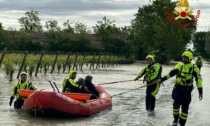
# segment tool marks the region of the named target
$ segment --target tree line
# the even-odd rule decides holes
[[[52,52],[58,51],[63,52],[88,52],[109,53],[125,55],[127,58],[144,59],[147,54],[155,55],[156,62],[167,63],[171,60],[179,60],[182,53],[186,48],[187,44],[194,43],[196,53],[208,58],[210,53],[208,44],[210,47],[208,33],[204,33],[196,32],[197,24],[195,23],[183,28],[172,24],[168,21],[166,12],[169,10],[173,11],[177,4],[177,2],[173,2],[170,0],[155,0],[146,5],[138,8],[138,12],[134,14],[135,18],[130,22],[131,26],[117,27],[114,21],[110,20],[105,16],[93,26],[93,33],[88,29],[86,25],[78,21],[73,23],[69,20],[63,22],[63,29],[59,26],[57,21],[53,20],[47,21],[43,27],[41,24],[41,20],[39,17],[39,12],[32,9],[26,12],[24,16],[19,18],[18,20],[21,26],[21,29],[17,31],[12,28],[6,30],[3,28],[3,24],[0,24],[0,49],[6,47],[10,50],[14,50],[43,51],[41,50]],[[187,19],[185,20],[178,20],[177,23],[185,23],[190,21]],[[202,36],[205,36],[205,40],[197,39]],[[200,41],[204,42],[205,46],[198,44]],[[177,16],[172,13],[171,17],[175,18]],[[196,17],[190,14],[190,16],[193,20]],[[44,27],[47,30],[43,30]]]

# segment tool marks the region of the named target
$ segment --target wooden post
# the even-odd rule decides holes
[[[71,53],[68,53],[67,59],[65,65],[64,63],[63,73],[64,73],[67,65],[69,62],[69,58],[70,60]]]
[[[3,61],[5,54],[7,50],[7,48],[5,47],[2,52],[2,53],[0,61],[0,68]]]
[[[50,75],[51,74],[52,74],[54,70],[57,60],[59,53],[58,51],[56,54],[56,56],[52,67]]]
[[[97,62],[96,69],[101,66],[100,65],[101,54],[99,54],[98,61]]]
[[[18,79],[23,67],[25,63],[26,58],[28,53],[28,51],[26,51],[23,59],[18,73],[17,78]]]
[[[73,71],[74,69],[75,68],[78,55],[78,53],[76,53],[75,60],[73,66]]]
[[[102,69],[105,65],[105,63],[102,63]],[[106,53],[104,57],[104,58],[106,62]]]
[[[85,60],[86,54],[84,54],[81,66],[80,65],[80,70],[82,70],[83,66]]]
[[[93,58],[91,62],[89,70],[90,68],[91,70],[92,65],[94,70],[94,62],[95,56],[96,54],[94,52]]]
[[[119,61],[120,57],[120,54],[117,59],[116,66],[121,63]]]
[[[39,68],[41,64],[42,59],[44,54],[44,52],[41,52],[40,58],[38,63],[37,64],[35,75],[36,76],[37,76],[39,69]]]
[[[111,59],[111,55],[110,53],[110,57],[107,63],[107,68],[109,66]]]

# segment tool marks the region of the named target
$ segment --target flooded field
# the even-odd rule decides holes
[[[159,92],[157,96],[156,108],[154,113],[150,113],[145,110],[145,87],[140,89],[129,92],[132,89],[134,89],[144,85],[142,81],[132,81],[128,82],[105,85],[104,86],[108,93],[113,96],[112,100],[113,102],[113,106],[112,110],[105,111],[88,117],[76,118],[66,118],[44,117],[36,117],[27,113],[23,110],[14,110],[14,108],[9,106],[10,93],[14,83],[18,80],[14,78],[11,83],[1,67],[0,78],[0,86],[1,84],[0,93],[0,126],[44,126],[112,126],[170,126],[173,119],[172,110],[172,106],[171,91],[175,81],[175,77],[171,79],[164,82],[164,86],[161,87]],[[210,126],[210,119],[209,121],[210,114],[210,106],[209,108],[210,100],[210,65],[205,63],[202,69],[201,74],[203,78],[204,96],[203,100],[199,102],[198,95],[198,90],[195,88],[192,93],[192,101],[190,106],[188,120],[186,126]],[[125,65],[117,66],[95,70],[84,69],[83,71],[78,71],[77,78],[84,77],[89,74],[93,76],[93,82],[97,84],[118,81],[134,79],[140,71],[145,64],[136,63],[131,65]],[[63,79],[68,77],[68,73],[62,74],[56,74],[58,73],[44,75],[40,72],[37,77],[33,76],[28,78],[40,89],[52,89],[48,82],[50,80],[56,82],[60,90],[62,89],[61,83]],[[163,66],[163,76],[173,68],[173,65],[168,66]],[[128,92],[121,95],[117,95],[123,92]],[[16,76],[17,72],[13,75]]]

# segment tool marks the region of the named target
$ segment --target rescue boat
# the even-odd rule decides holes
[[[54,91],[45,90],[27,91],[32,93],[28,93],[25,97],[27,97],[25,100],[23,107],[28,113],[38,115],[38,114],[45,115],[53,115],[51,114],[58,115],[69,115],[88,116],[105,110],[112,109],[112,101],[111,97],[105,90],[102,86],[96,84],[96,88],[99,92],[99,98],[90,100],[90,94],[70,93],[62,93],[64,94]],[[21,94],[21,91],[19,91],[19,94]]]

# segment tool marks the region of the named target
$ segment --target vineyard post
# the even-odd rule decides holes
[[[80,69],[81,71],[85,60],[86,54],[85,52],[84,54],[81,66],[80,65]]]
[[[69,51],[66,62],[63,69],[63,73],[64,73],[67,65],[69,61],[71,54]]]
[[[111,59],[112,54],[111,53],[109,59],[107,63],[107,68],[109,66]]]
[[[26,58],[28,53],[28,51],[26,51],[23,59],[18,73],[17,78],[18,79],[23,67],[25,63]]]
[[[78,55],[78,53],[76,53],[75,60],[73,66],[73,71],[74,69],[75,68]]]
[[[96,70],[99,66],[100,67],[99,63],[100,65],[101,54],[99,54],[98,61],[97,60]]]
[[[50,74],[52,74],[54,70],[57,60],[59,54],[59,50],[56,54],[56,56],[53,64],[52,69]]]
[[[40,58],[38,63],[37,64],[35,75],[36,76],[37,76],[39,69],[39,68],[41,64],[42,58],[44,54],[44,52],[41,52]]]
[[[106,61],[106,53],[103,59]],[[105,65],[105,63],[102,63],[102,69]]]
[[[119,61],[120,57],[120,53],[117,59],[116,66],[121,63]]]
[[[5,47],[2,52],[1,58],[0,61],[0,68],[2,63],[2,62],[4,58],[5,54],[7,50],[7,48]]]
[[[94,63],[95,55],[97,54],[94,53],[90,66],[89,70],[90,68],[91,70],[92,65],[94,70]]]

